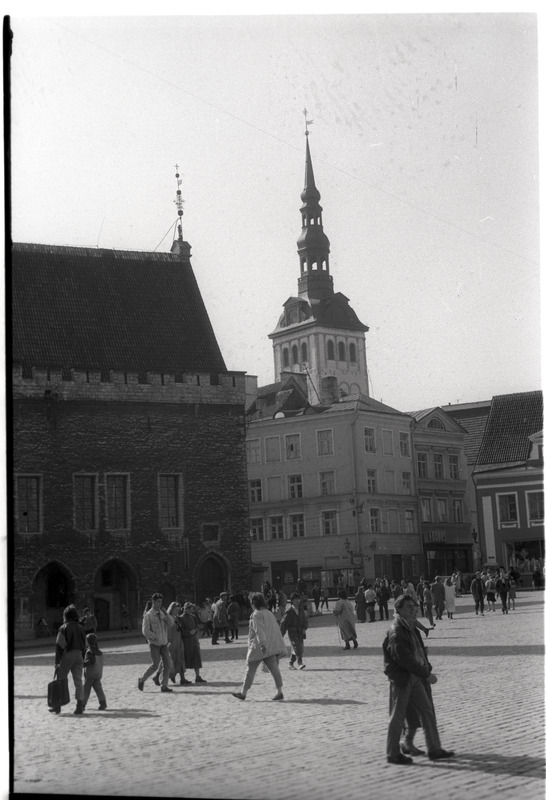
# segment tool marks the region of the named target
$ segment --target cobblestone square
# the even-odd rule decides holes
[[[388,765],[385,756],[389,685],[383,674],[381,645],[388,625],[384,622],[358,624],[359,649],[343,652],[332,613],[310,619],[303,671],[289,671],[287,658],[281,662],[285,701],[273,704],[274,684],[270,676],[260,671],[244,704],[231,696],[241,685],[245,668],[246,628],[242,628],[238,642],[211,648],[210,639],[201,640],[205,684],[174,688],[173,694],[162,694],[150,679],[139,693],[136,680],[149,662],[149,650],[142,637],[101,640],[106,663],[103,682],[109,709],[102,713],[93,694],[83,717],[73,716],[74,700],[58,715],[48,713],[46,688],[53,675],[53,647],[17,648],[14,655],[14,792],[196,798],[247,798],[251,800],[356,800],[366,796],[379,800],[401,796],[406,800],[436,795],[445,799],[522,797],[528,800],[544,798],[544,723],[543,592],[520,592],[515,612],[475,615],[469,596],[459,598],[455,618],[439,621],[427,641],[431,663],[440,680],[433,688],[442,745],[457,752],[453,760],[434,763],[420,756],[408,767]],[[425,745],[420,730],[415,744]]]

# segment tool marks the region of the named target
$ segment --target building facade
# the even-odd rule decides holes
[[[62,609],[69,602],[94,607],[100,629],[119,628],[124,605],[135,627],[151,592],[162,591],[166,603],[182,597],[198,600],[224,589],[246,589],[251,583],[251,567],[244,445],[245,375],[227,371],[191,268],[188,243],[178,241],[173,253],[143,253],[23,244],[14,244],[12,256],[12,498],[13,588],[16,636],[28,636],[39,617],[44,616],[52,630],[62,621]]]

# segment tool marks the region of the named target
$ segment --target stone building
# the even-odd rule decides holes
[[[68,602],[95,607],[100,629],[119,628],[122,607],[127,606],[134,627],[152,591],[162,591],[166,605],[175,598],[200,599],[224,589],[243,589],[251,584],[251,568],[244,444],[245,373],[227,371],[191,267],[189,246],[180,236],[171,253],[148,253],[30,244],[14,244],[11,267],[13,372],[11,413],[13,493],[10,530],[13,558],[13,589],[16,636],[26,636],[41,616],[55,629]]]

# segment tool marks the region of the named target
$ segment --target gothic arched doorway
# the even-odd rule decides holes
[[[68,569],[57,561],[49,563],[39,570],[33,582],[32,589],[32,609],[35,622],[43,616],[46,620],[50,631],[54,633],[63,622],[63,611],[65,607],[74,602],[76,585],[74,577]]]
[[[196,589],[196,601],[201,604],[206,597],[212,599],[223,591],[228,591],[228,569],[225,561],[215,554],[208,554],[198,567],[195,581]]]
[[[137,581],[135,573],[129,565],[118,559],[111,559],[100,566],[95,575],[93,604],[98,630],[119,629],[127,624],[122,622],[122,610],[124,605],[128,612],[131,629],[134,628],[142,610],[137,608]]]

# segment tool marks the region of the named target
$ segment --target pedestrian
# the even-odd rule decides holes
[[[86,636],[87,650],[86,650],[83,663],[84,667],[84,692],[83,705],[85,710],[90,694],[92,688],[95,692],[99,703],[98,711],[102,711],[107,709],[107,704],[106,699],[102,685],[103,663],[103,654],[99,647],[97,637],[93,632]]]
[[[293,592],[290,597],[290,604],[281,622],[280,629],[282,636],[288,633],[292,648],[292,651],[289,663],[289,668],[293,670],[296,669],[296,660],[298,669],[305,669],[305,664],[303,663],[304,643],[308,622],[307,617],[301,605],[301,598],[298,592]]]
[[[172,683],[176,683],[176,676],[180,674],[180,685],[192,685],[185,677],[185,668],[184,647],[180,623],[181,605],[175,601],[168,606],[167,613],[174,620],[174,624],[170,629],[168,635],[168,646],[172,664],[172,669],[168,676]],[[155,684],[160,686],[164,667],[161,663],[157,672],[152,679]]]
[[[388,604],[389,600],[392,596],[388,581],[387,579],[383,578],[380,582],[377,596],[377,600],[379,607],[380,620],[389,620],[389,611]]]
[[[191,602],[185,602],[183,609],[183,613],[179,616],[177,621],[179,626],[183,645],[185,670],[193,669],[195,673],[195,684],[207,682],[200,676],[200,670],[202,667],[202,662],[198,634],[198,619],[195,607]],[[189,680],[185,680],[185,685],[191,684]]]
[[[173,618],[162,608],[163,596],[159,593],[153,593],[152,598],[152,607],[144,614],[142,624],[142,633],[148,642],[152,659],[152,663],[146,670],[143,676],[138,678],[138,689],[143,692],[145,681],[156,672],[161,661],[163,663],[161,693],[171,693],[172,689],[168,685],[169,674],[174,671],[169,648],[169,632],[175,623]]]
[[[86,635],[90,633],[95,633],[97,628],[97,621],[95,616],[92,612],[89,607],[85,607],[83,613],[80,623],[82,626]]]
[[[73,713],[78,715],[84,712],[84,689],[82,681],[83,669],[83,658],[86,647],[86,641],[84,629],[79,620],[79,615],[75,606],[71,604],[63,610],[63,623],[60,627],[56,638],[55,665],[58,680],[66,679],[70,671],[74,683],[76,700],[76,708]],[[60,707],[53,707],[48,710],[54,713],[60,713]]]
[[[278,614],[280,615],[277,617],[281,620],[284,615],[286,608],[287,600],[287,596],[282,589],[279,588],[277,591],[277,602]]]
[[[437,620],[442,620],[442,615],[445,608],[445,588],[441,576],[435,576],[435,582],[432,584],[431,589],[436,617]]]
[[[366,622],[366,602],[364,586],[360,584],[354,599],[357,619],[358,622]]]
[[[375,613],[376,593],[370,584],[368,584],[364,594],[365,596],[366,608],[368,616],[368,620],[370,623],[375,622]]]
[[[412,598],[415,603],[418,603],[418,595],[413,584],[405,579],[402,579],[401,584],[402,589],[404,594],[408,595]]]
[[[483,617],[484,615],[485,580],[484,582],[480,571],[477,571],[470,585],[470,589],[475,603],[475,614],[478,615],[478,609]]]
[[[411,623],[416,619],[417,605],[408,595],[401,595],[395,602],[395,618],[383,643],[384,671],[390,682],[390,714],[387,738],[387,763],[408,765],[413,763],[413,759],[404,753],[422,754],[413,744],[413,739],[419,718],[424,731],[429,760],[438,760],[450,758],[455,754],[451,751],[446,751],[441,746],[432,696],[431,685],[437,682],[437,677],[432,671],[420,634]],[[406,739],[401,744],[400,740],[406,718],[407,719]]]
[[[127,631],[132,631],[132,626],[129,613],[126,605],[123,604],[121,608],[121,632]]]
[[[433,620],[433,599],[431,589],[431,585],[429,581],[425,581],[424,585],[423,602],[425,612],[425,616],[429,623],[430,627],[434,628],[435,624]]]
[[[509,584],[508,607],[515,611],[516,587],[516,581],[513,576],[510,573],[508,576]]]
[[[229,629],[227,611],[227,598],[228,596],[226,592],[222,592],[214,605],[215,606],[213,616],[213,632],[211,644],[213,645],[217,645],[219,636],[224,636],[225,644],[230,643],[229,634]]]
[[[540,590],[542,583],[542,574],[539,568],[535,568],[532,573],[532,582],[533,590],[536,591]]]
[[[239,638],[238,634],[239,630],[239,605],[234,596],[230,596],[230,602],[227,608],[228,622],[231,641]]]
[[[487,604],[488,605],[487,610],[488,612],[492,611],[495,612],[496,592],[496,582],[493,576],[489,576],[485,583],[485,588]]]
[[[424,595],[425,581],[424,576],[420,576],[419,581],[416,587],[416,592],[419,604],[421,616],[423,617],[425,616],[424,605]]]
[[[397,580],[393,579],[391,583],[391,589],[392,597],[396,600],[402,593],[403,595],[403,589],[399,582]]]
[[[248,635],[247,666],[244,681],[240,691],[232,694],[238,699],[245,700],[248,692],[251,687],[259,664],[264,663],[273,677],[277,690],[273,700],[280,701],[284,700],[282,678],[279,667],[279,658],[286,655],[286,647],[277,622],[272,612],[266,608],[266,602],[264,596],[260,593],[256,593],[252,598],[253,612],[250,617]]]
[[[447,615],[449,619],[453,619],[453,614],[455,613],[456,603],[456,591],[455,586],[451,577],[447,577],[445,583],[444,587],[445,593],[445,607]]]
[[[311,592],[315,606],[315,609],[318,613],[319,607],[321,594],[321,590],[317,582],[315,582]]]
[[[321,602],[320,607],[321,611],[324,606],[324,604],[329,611],[329,591],[327,587],[323,586],[321,589]]]
[[[350,650],[350,641],[353,641],[353,646],[356,650],[358,646],[355,625],[355,616],[351,605],[347,598],[346,590],[340,590],[338,599],[332,612],[336,615],[339,632],[345,643],[344,650]]]
[[[502,614],[508,614],[507,600],[510,586],[509,579],[504,569],[500,568],[498,577],[495,582],[495,587],[501,600],[502,610]]]

